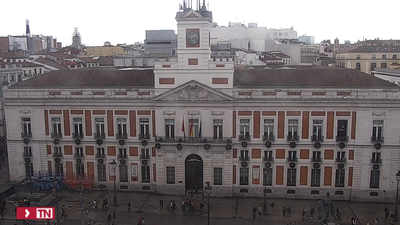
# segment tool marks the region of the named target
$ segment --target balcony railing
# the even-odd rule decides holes
[[[320,157],[312,157],[311,160],[313,162],[322,162],[322,158]]]
[[[263,157],[263,161],[268,162],[274,161],[274,157]]]
[[[171,137],[162,136],[156,136],[155,139],[156,142],[179,143],[217,143],[224,142],[226,143],[228,139],[232,140],[232,138],[230,137],[215,138],[213,137]]]
[[[31,138],[32,136],[32,132],[21,132],[21,138]]]
[[[79,133],[74,133],[72,134],[73,138],[83,138],[84,134],[81,132]]]
[[[102,154],[97,153],[96,155],[96,159],[104,159],[105,158],[105,154],[104,153]]]
[[[348,136],[336,136],[336,142],[348,142]]]
[[[324,141],[324,136],[318,135],[312,135],[311,140],[316,142],[320,142]]]
[[[249,161],[250,159],[250,157],[248,156],[240,156],[239,159],[239,161]]]
[[[344,163],[348,160],[345,158],[336,158],[336,162],[339,163]]]
[[[23,157],[32,157],[32,152],[24,152],[23,155]]]
[[[271,135],[263,135],[263,141],[274,141],[275,139],[275,135],[269,134]]]
[[[64,155],[60,152],[54,152],[53,155],[53,157],[58,158],[56,157],[61,157]]]
[[[122,133],[118,132],[117,134],[116,132],[116,138],[119,139],[127,139],[127,133]]]
[[[372,136],[371,138],[371,142],[378,143],[383,143],[384,141],[384,137],[378,137]]]
[[[82,153],[74,153],[74,156],[75,158],[84,157],[84,154]]]
[[[148,154],[143,154],[145,155],[140,155],[140,159],[150,159],[150,155]]]
[[[118,159],[126,159],[127,158],[127,154],[118,154]]]
[[[105,137],[105,133],[103,132],[104,133],[96,132],[95,131],[94,136],[95,138],[100,139],[104,139]]]
[[[148,133],[144,134],[139,134],[139,139],[142,140],[146,139],[150,139],[150,134]]]
[[[299,135],[287,135],[287,141],[299,141]]]
[[[297,162],[298,161],[298,157],[287,157],[287,161],[290,162]]]
[[[372,158],[374,159],[371,159],[371,163],[380,164],[382,163],[382,159],[378,158],[376,159]]]
[[[62,138],[62,133],[60,132],[52,132],[51,134],[51,138]]]
[[[246,135],[248,134],[244,135],[238,135],[239,140],[242,141],[250,141],[251,139],[251,135]]]

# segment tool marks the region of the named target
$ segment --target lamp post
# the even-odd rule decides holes
[[[116,170],[117,164],[115,160],[113,159],[114,160],[110,163],[112,167],[114,174],[114,202],[113,206],[116,207],[118,206],[117,201],[116,186]]]
[[[264,185],[264,189],[263,191],[264,195],[263,210],[263,215],[267,215],[266,204],[266,195],[267,191],[266,186],[266,179],[265,179],[267,175],[268,172],[266,168],[264,168],[263,172],[264,178],[263,176],[264,180],[263,178]]]
[[[59,225],[60,225],[60,219],[59,210],[59,206],[57,198],[58,197],[57,194],[57,187],[58,181],[57,177],[54,177],[53,184],[54,184],[55,196],[57,202],[56,203],[56,214],[55,212],[56,218],[56,224]]]
[[[400,171],[398,171],[396,175],[397,183],[396,195],[395,208],[395,221],[398,221],[398,202],[399,196],[398,198],[399,190],[400,175]]]
[[[210,219],[209,221],[210,215],[209,217],[210,210],[209,197],[211,193],[212,189],[212,188],[209,184],[209,182],[207,182],[207,186],[205,187],[205,191],[208,197],[208,205],[207,220],[207,225],[211,224],[210,223]]]

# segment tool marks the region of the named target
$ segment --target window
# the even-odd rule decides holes
[[[96,157],[99,158],[104,158],[105,156],[105,152],[104,148],[97,148],[97,153]]]
[[[121,164],[120,166],[119,164],[119,174],[120,182],[128,182],[128,176],[127,167],[129,167],[125,164]]]
[[[167,175],[167,184],[175,184],[175,167],[166,167]]]
[[[196,138],[200,137],[199,136],[199,124],[198,119],[189,119],[189,136],[191,139]]]
[[[288,161],[297,161],[297,151],[289,151],[288,154]]]
[[[371,163],[381,163],[381,153],[377,152],[373,152],[375,153],[372,153]]]
[[[296,186],[296,177],[297,169],[295,168],[288,168],[287,173],[287,186]]]
[[[322,160],[321,155],[321,151],[313,151],[312,154],[312,161],[315,162],[321,162]]]
[[[272,151],[264,151],[264,157],[265,157],[264,161],[273,161],[273,155]]]
[[[79,174],[82,178],[84,175],[84,165],[83,163],[79,163],[77,164],[76,165],[76,175],[79,176]]]
[[[348,120],[338,120],[337,125],[337,135],[336,140],[342,142],[346,142],[348,140],[347,131],[348,124]]]
[[[374,120],[373,123],[372,135],[371,140],[373,142],[383,142],[383,120]]]
[[[149,123],[149,119],[147,118],[142,118],[139,120],[140,124],[140,131],[139,138],[142,139],[148,139],[150,138]]]
[[[387,63],[381,63],[381,68],[387,68]]]
[[[386,54],[383,54],[382,57],[382,59],[386,59]]]
[[[127,129],[126,118],[117,118],[117,138],[124,139],[128,138],[127,137]]]
[[[250,119],[240,119],[240,131],[239,140],[249,140],[250,138],[250,132],[249,134],[250,128]]]
[[[62,157],[62,152],[61,147],[54,147],[54,154],[53,152],[54,157]]]
[[[374,71],[376,67],[376,63],[371,63],[371,65],[370,70],[373,71]]]
[[[83,138],[83,127],[82,118],[73,118],[74,127],[74,131],[73,136],[75,138]]]
[[[376,54],[372,54],[372,59],[376,59]]]
[[[55,175],[58,176],[63,176],[64,172],[63,174],[63,164],[61,163],[57,163],[57,162],[53,165],[55,165]]]
[[[118,158],[127,158],[127,155],[126,148],[119,148],[119,151]]]
[[[22,136],[25,137],[30,137],[32,136],[31,129],[31,125],[30,118],[22,118]]]
[[[240,168],[240,185],[249,185],[249,168]]]
[[[150,158],[149,149],[141,149],[141,157],[140,155],[141,159],[149,159]]]
[[[98,138],[104,138],[105,136],[105,135],[104,118],[95,118],[95,122],[96,130],[95,137]]]
[[[321,120],[313,120],[313,128],[312,141],[323,141],[323,135],[322,137],[323,131],[322,132],[323,127],[323,121]]]
[[[347,153],[343,151],[339,151],[338,150],[337,155],[336,161],[339,162],[346,162],[346,154],[344,153]]]
[[[221,119],[214,119],[213,122],[213,128],[214,140],[222,140],[223,138],[223,120]]]
[[[150,183],[150,166],[141,166],[142,178],[142,183]]]
[[[247,150],[241,150],[240,153],[240,160],[245,161],[249,160],[249,151]]]
[[[361,68],[361,64],[360,63],[356,63],[356,70],[361,70],[360,66]]]
[[[359,54],[357,54],[356,59],[361,59],[361,55]]]
[[[97,167],[98,177],[98,181],[106,181],[106,166],[103,164],[98,164]]]
[[[296,119],[289,119],[288,124],[288,135],[287,140],[290,141],[298,140],[299,139],[298,136],[298,120]]]
[[[321,169],[312,169],[311,174],[311,187],[320,187],[320,185]]]
[[[23,156],[30,157],[32,156],[32,152],[31,147],[24,147],[24,149]]]
[[[275,139],[274,132],[274,119],[264,119],[264,136],[263,140],[266,141],[273,141]]]
[[[263,185],[266,186],[272,186],[273,173],[273,169],[271,168],[264,168],[263,171]]]
[[[83,157],[84,156],[83,149],[82,147],[76,147],[75,150],[75,157]]]
[[[397,54],[393,54],[392,59],[397,59]]]
[[[25,172],[26,178],[29,178],[33,176],[33,163],[29,162],[26,162],[25,165]]]
[[[169,140],[174,139],[175,131],[174,119],[165,119],[165,135],[167,140]]]
[[[343,169],[336,169],[335,185],[335,187],[344,187],[345,177],[345,170]]]
[[[59,118],[52,118],[52,126],[53,124],[52,137],[55,138],[61,138],[62,134],[61,123],[61,119]]]
[[[370,177],[370,188],[379,188],[380,178],[380,170],[371,170]]]
[[[222,185],[222,168],[214,168],[214,185]]]

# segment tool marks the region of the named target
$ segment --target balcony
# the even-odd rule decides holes
[[[60,132],[52,132],[51,134],[51,138],[62,138],[62,133]]]
[[[274,161],[274,157],[273,157],[267,156],[269,157],[263,157],[263,161],[267,162],[271,162]]]
[[[336,162],[339,163],[344,163],[348,160],[345,158],[336,158]]]
[[[143,154],[145,155],[140,155],[140,159],[150,159],[150,155],[148,154]]]
[[[118,159],[127,159],[127,154],[118,154]]]
[[[240,156],[239,159],[239,161],[250,161],[250,157],[248,156]]]
[[[382,163],[382,159],[378,158],[373,158],[372,160],[371,158],[371,163],[376,164],[381,164]]]
[[[23,155],[23,157],[32,157],[32,152],[24,152]]]
[[[287,157],[287,161],[290,162],[297,162],[298,161],[298,157]]]
[[[94,137],[97,139],[104,139],[105,137],[105,133],[103,132],[96,132],[95,134],[94,132]]]
[[[228,139],[231,140],[233,139],[230,137],[221,137],[223,138],[217,137],[179,137],[171,136],[173,137],[160,136],[156,136],[155,139],[156,142],[161,142],[174,143],[172,142],[181,143],[226,143]]]
[[[336,142],[348,142],[348,136],[336,136]]]
[[[2,85],[8,85],[10,83],[7,81],[2,81]]]
[[[312,157],[311,160],[311,162],[322,162],[322,158],[320,157]]]
[[[269,134],[271,135],[263,135],[263,141],[274,141],[275,139],[275,135]]]
[[[21,138],[31,138],[32,136],[32,132],[21,132]]]
[[[242,141],[250,141],[251,139],[251,135],[245,134],[246,135],[240,134],[242,135],[238,135],[239,140]]]
[[[77,158],[84,157],[84,154],[82,153],[74,153],[74,157]]]
[[[58,158],[63,156],[64,155],[60,152],[54,152],[53,155],[54,158]]]
[[[97,153],[96,155],[96,159],[104,159],[105,158],[105,154],[103,153],[101,154]]]
[[[139,139],[142,140],[146,140],[150,139],[150,134],[148,133],[144,134],[139,134]]]
[[[117,133],[116,134],[116,138],[119,139],[127,139],[127,133],[123,133],[119,132]]]
[[[311,140],[314,142],[323,142],[324,140],[324,136],[318,135],[312,135]]]
[[[81,132],[79,133],[74,133],[72,134],[73,138],[83,138],[84,134]]]
[[[287,135],[287,141],[299,141],[299,135]]]
[[[383,143],[384,141],[384,137],[378,137],[372,136],[371,138],[371,142],[376,143]]]

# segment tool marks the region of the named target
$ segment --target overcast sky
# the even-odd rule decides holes
[[[72,44],[72,36],[75,26],[79,30],[84,44],[92,46],[103,45],[104,41],[109,41],[113,44],[141,42],[145,39],[145,30],[156,30],[169,29],[176,30],[175,14],[179,9],[179,4],[184,0],[116,0],[112,1],[84,0],[20,0],[16,1],[3,1],[0,16],[0,36],[15,35],[23,35],[25,31],[25,20],[29,18],[31,34],[51,35],[65,46]],[[299,36],[304,35],[314,36],[317,43],[323,40],[339,38],[342,44],[346,39],[354,42],[363,38],[400,39],[400,30],[398,29],[400,0],[392,0],[367,1],[361,0],[337,0],[333,1],[317,0],[285,0],[281,1],[255,0],[205,0],[213,14],[215,21],[221,26],[227,26],[229,22],[257,23],[259,27],[276,28],[289,28],[293,26]],[[192,0],[194,6],[197,0]]]

